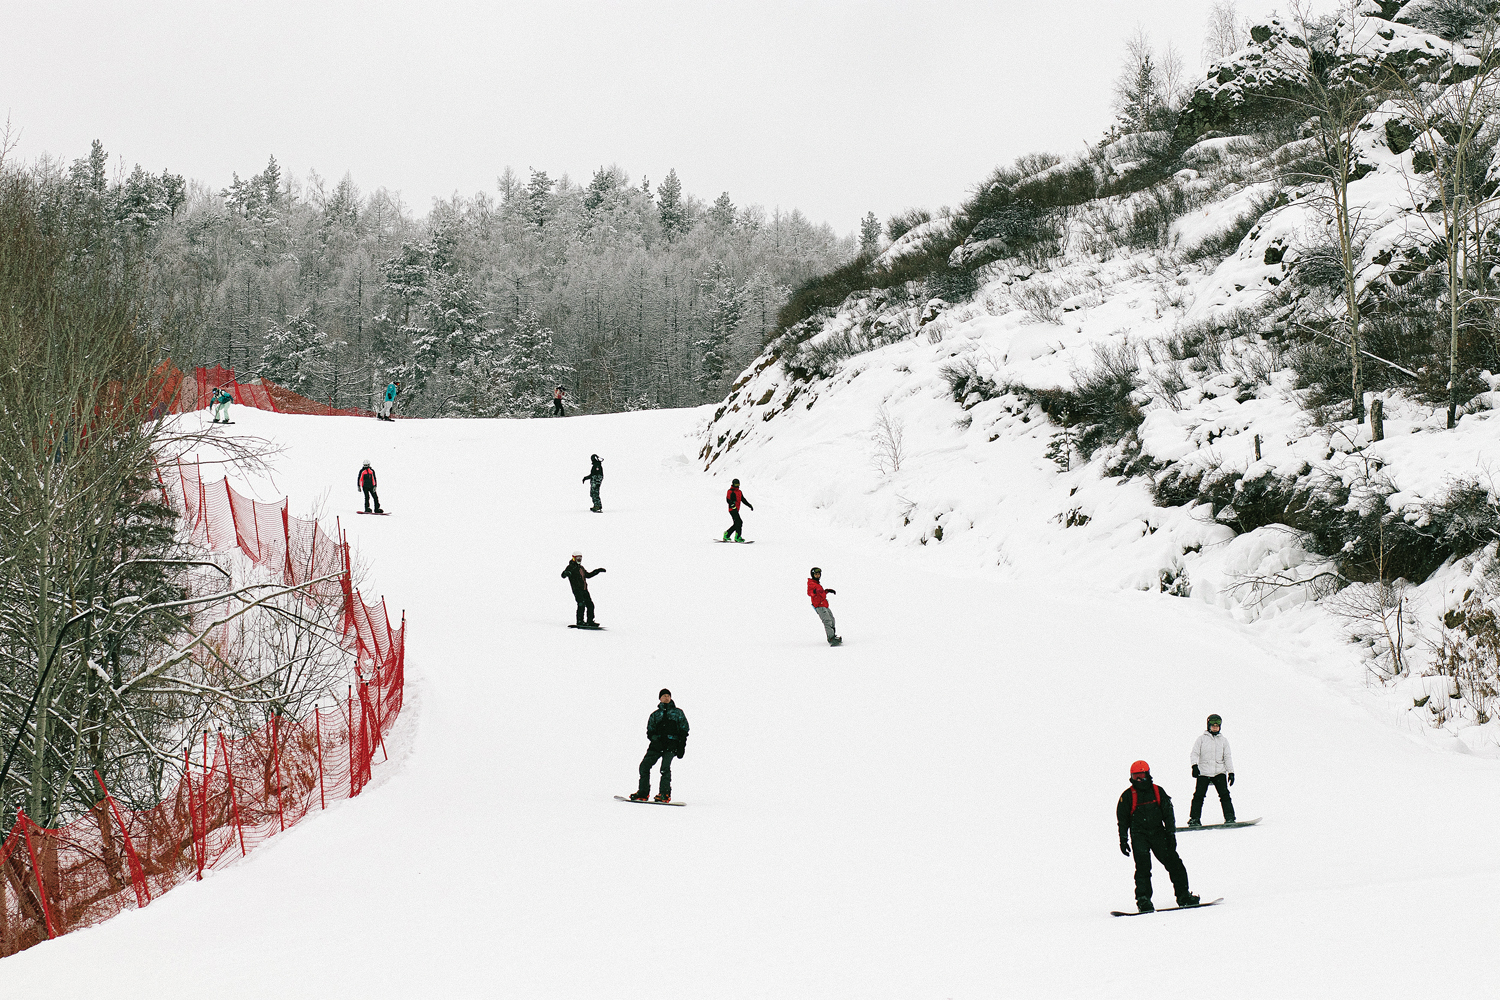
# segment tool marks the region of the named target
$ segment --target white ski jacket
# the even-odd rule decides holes
[[[1210,777],[1233,772],[1234,768],[1229,742],[1222,734],[1216,735],[1210,732],[1206,732],[1199,736],[1193,747],[1190,757],[1190,763],[1198,767],[1200,775]]]

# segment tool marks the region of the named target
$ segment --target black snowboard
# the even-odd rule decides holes
[[[1202,902],[1196,906],[1186,907],[1162,907],[1152,911],[1146,912],[1168,912],[1176,910],[1193,909],[1199,909],[1221,903],[1225,900],[1221,897],[1211,901]],[[1111,916],[1124,917],[1140,915],[1146,915],[1139,911],[1111,911]]]
[[[650,800],[634,800],[624,796],[614,796],[614,798],[621,801],[632,802],[640,804],[668,805],[673,806],[685,806],[685,802],[654,802]]]
[[[236,422],[230,421],[211,421],[211,423],[222,425],[232,425]]]
[[[1186,832],[1196,830],[1205,830],[1235,828],[1252,826],[1258,824],[1262,818],[1256,818],[1251,820],[1228,823],[1208,824],[1204,824],[1196,827],[1190,826],[1176,827],[1177,832]]]
[[[567,626],[570,628],[588,631],[600,631],[605,630],[603,626],[595,624],[588,624],[582,625],[572,624]]]
[[[753,544],[755,540],[737,540],[718,538],[714,540],[719,543],[742,544]]]
[[[384,516],[388,516],[390,512],[385,511],[357,511],[356,514],[367,514]]]

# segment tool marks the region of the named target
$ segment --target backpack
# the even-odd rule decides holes
[[[1136,787],[1133,782],[1130,787],[1131,797],[1131,808],[1130,812],[1132,817],[1138,806],[1138,795]],[[1159,806],[1161,804],[1162,792],[1159,785],[1152,784],[1155,796],[1155,804]]]

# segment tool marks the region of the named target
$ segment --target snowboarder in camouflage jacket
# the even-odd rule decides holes
[[[653,801],[671,802],[671,761],[683,757],[689,732],[689,724],[683,712],[676,706],[668,689],[663,688],[659,693],[659,705],[648,719],[646,731],[649,741],[648,750],[639,767],[639,783],[637,791],[629,797],[633,800],[644,800],[649,796],[651,768],[661,760],[660,791]]]
[[[1130,766],[1130,785],[1118,800],[1117,813],[1120,851],[1127,856],[1134,854],[1136,899],[1140,912],[1153,911],[1152,893],[1151,857],[1153,853],[1168,872],[1179,906],[1197,906],[1200,898],[1190,892],[1187,871],[1176,850],[1175,819],[1171,800],[1165,791],[1153,782],[1147,762],[1138,760]]]
[[[601,458],[595,453],[591,457],[591,471],[583,477],[581,481],[590,483],[590,492],[593,512],[602,512],[602,504],[600,494],[604,473]]]

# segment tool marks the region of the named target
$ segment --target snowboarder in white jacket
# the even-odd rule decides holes
[[[1234,767],[1229,742],[1221,733],[1222,721],[1220,715],[1212,714],[1207,717],[1207,731],[1198,737],[1190,754],[1191,772],[1197,783],[1191,804],[1188,827],[1201,827],[1201,814],[1208,787],[1212,785],[1217,789],[1225,823],[1235,823],[1235,813],[1229,790],[1234,781]]]

